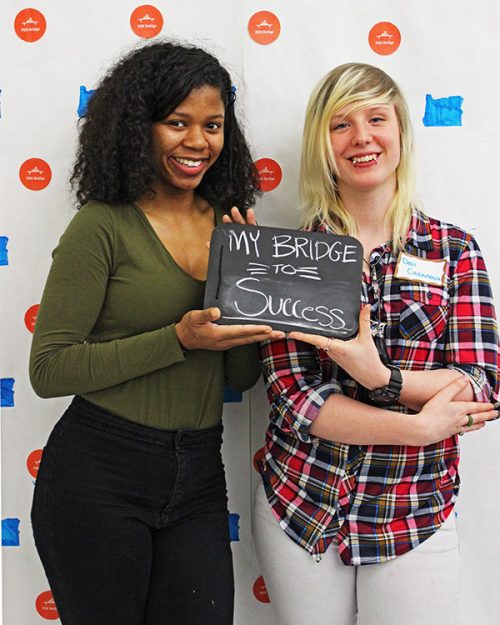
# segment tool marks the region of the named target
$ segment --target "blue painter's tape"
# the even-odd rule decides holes
[[[241,403],[242,401],[242,393],[234,390],[230,387],[225,385],[224,390],[224,402],[227,403]]]
[[[13,389],[15,381],[13,378],[0,378],[0,407],[14,407],[14,389]]]
[[[7,247],[8,243],[9,240],[7,236],[0,236],[0,266],[4,265],[8,265],[8,251]]]
[[[230,541],[240,541],[239,534],[239,523],[240,515],[236,513],[229,513],[229,523]]]
[[[16,547],[20,546],[20,536],[19,527],[20,523],[19,519],[15,518],[6,518],[2,520],[2,546],[12,546]]]
[[[426,94],[426,103],[425,114],[423,118],[423,122],[425,126],[462,126],[462,110],[461,106],[463,102],[463,97],[459,96],[452,96],[435,99],[434,100],[430,94]]]
[[[94,94],[95,90],[87,90],[85,86],[81,85],[80,88],[79,101],[79,105],[77,111],[79,117],[85,117],[87,110],[89,101],[92,95]]]

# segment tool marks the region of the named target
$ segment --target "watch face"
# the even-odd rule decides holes
[[[385,405],[391,404],[396,402],[399,396],[399,394],[393,392],[387,389],[377,389],[369,393],[369,398],[378,404]]]

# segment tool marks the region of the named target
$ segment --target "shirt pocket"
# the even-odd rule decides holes
[[[449,301],[449,292],[445,287],[420,283],[413,283],[409,282],[400,285],[401,310],[399,323],[401,336],[407,340],[415,341],[432,342],[437,340],[442,336],[447,324]]]

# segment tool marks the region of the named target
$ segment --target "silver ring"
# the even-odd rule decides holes
[[[330,345],[332,338],[330,337],[328,337],[327,342],[325,347],[323,348],[326,353],[328,353],[330,346]]]

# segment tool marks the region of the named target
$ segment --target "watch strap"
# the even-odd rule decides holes
[[[372,390],[368,392],[368,396],[369,400],[376,404],[387,405],[397,402],[401,393],[403,381],[401,372],[399,368],[393,365],[386,365],[390,370],[390,378],[387,385]]]

